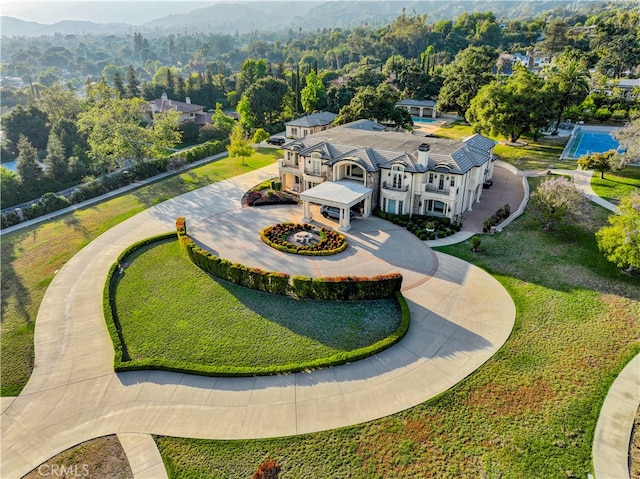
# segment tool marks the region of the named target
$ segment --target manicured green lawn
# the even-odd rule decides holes
[[[597,415],[611,383],[629,359],[640,351],[640,279],[623,275],[599,254],[593,232],[605,223],[608,212],[598,208],[590,225],[554,233],[544,232],[527,213],[498,235],[482,237],[481,253],[470,253],[468,243],[442,249],[486,269],[494,275],[511,294],[517,307],[517,321],[511,337],[499,352],[465,381],[434,399],[402,413],[362,425],[304,436],[253,441],[213,441],[157,437],[157,444],[172,478],[205,478],[250,477],[258,464],[268,455],[283,465],[282,477],[298,478],[460,478],[465,477],[542,478],[584,478],[591,469],[591,449]]]
[[[260,374],[275,367],[289,366],[291,370],[297,365],[326,359],[373,344],[391,334],[400,325],[400,310],[394,299],[351,302],[302,300],[253,290],[213,278],[194,265],[181,250],[179,243],[176,239],[143,247],[127,258],[127,266],[117,285],[115,298],[116,308],[128,354],[132,360],[154,360],[167,365],[181,365],[197,372],[212,370]]]
[[[640,167],[629,166],[621,170],[612,172],[606,172],[603,180],[599,172],[595,171],[592,177],[591,185],[595,193],[599,196],[613,203],[618,204],[621,198],[630,194],[635,190],[640,189]]]
[[[534,141],[532,137],[524,137],[518,140],[527,144],[522,146],[511,146],[504,144],[498,144],[494,149],[495,154],[502,160],[511,164],[522,170],[544,170],[552,167],[566,169],[577,169],[577,161],[565,160],[560,161],[560,156],[566,143],[567,139],[551,138],[540,138]],[[473,130],[471,126],[454,123],[436,131],[435,136],[457,140],[473,135]],[[490,137],[496,141],[504,140],[504,138]]]
[[[0,247],[0,261],[1,307],[2,321],[0,342],[1,382],[0,394],[6,396],[19,394],[31,374],[34,359],[33,342],[34,323],[41,300],[56,271],[86,244],[110,228],[139,212],[162,201],[212,183],[260,168],[276,161],[281,155],[281,150],[261,149],[252,157],[247,159],[244,167],[237,158],[226,158],[167,179],[99,204],[62,216],[51,221],[3,236]]]

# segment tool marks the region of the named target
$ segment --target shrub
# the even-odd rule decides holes
[[[42,214],[48,214],[66,207],[70,205],[70,201],[66,198],[61,196],[58,196],[54,193],[50,192],[46,193],[40,198],[39,203],[42,209]]]
[[[481,243],[481,239],[476,235],[476,236],[471,237],[470,241],[471,251],[476,252],[478,252]]]
[[[398,273],[370,277],[338,277],[312,278],[304,276],[293,276],[291,293],[298,298],[326,300],[360,300],[377,299],[391,297],[401,288],[402,280],[402,275]]]
[[[1,228],[7,228],[11,226],[15,225],[21,222],[20,216],[18,214],[14,209],[13,211],[9,211],[1,215]]]

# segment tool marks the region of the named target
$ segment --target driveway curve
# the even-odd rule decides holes
[[[308,258],[272,256],[254,233],[258,220],[295,216],[295,208],[241,209],[239,200],[246,189],[276,175],[276,166],[272,166],[197,190],[153,207],[117,225],[85,247],[60,270],[45,294],[38,314],[35,332],[35,368],[27,385],[17,399],[2,401],[1,442],[1,478],[20,477],[52,456],[83,441],[108,434],[157,434],[199,438],[228,439],[275,437],[313,432],[370,421],[414,406],[455,385],[489,359],[509,337],[515,320],[515,306],[505,289],[489,274],[457,258],[434,252],[407,232],[376,218],[357,220],[358,227],[349,232],[350,252],[317,262],[307,262]],[[248,378],[212,378],[157,371],[113,373],[113,348],[102,312],[102,292],[108,269],[126,247],[142,238],[173,230],[176,216],[187,216],[189,230],[197,240],[223,252],[225,240],[241,253],[276,266],[297,259],[321,274],[331,273],[364,275],[385,271],[400,271],[405,277],[403,292],[411,309],[412,323],[407,336],[395,346],[375,356],[346,365],[316,371],[277,376]],[[231,237],[223,238],[225,222]],[[251,248],[237,248],[242,243]]]

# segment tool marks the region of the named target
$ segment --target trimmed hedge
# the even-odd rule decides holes
[[[333,277],[315,278],[300,276],[293,276],[292,292],[296,297],[308,299],[329,300],[337,299],[350,301],[357,300],[367,300],[391,297],[401,290],[402,276],[399,272],[390,274],[371,277]]]
[[[260,237],[264,243],[273,248],[287,253],[312,256],[327,256],[339,253],[343,251],[347,248],[348,244],[344,236],[336,232],[323,227],[319,230],[314,226],[309,224],[283,223],[267,227],[260,232]],[[317,231],[321,239],[317,244],[297,245],[287,242],[285,238],[289,235],[300,231]]]

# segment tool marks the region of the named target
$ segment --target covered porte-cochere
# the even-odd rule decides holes
[[[346,180],[339,181],[326,181],[299,194],[300,199],[303,203],[303,216],[302,221],[306,222],[310,222],[312,218],[310,203],[314,203],[338,208],[340,212],[338,229],[341,231],[347,231],[351,228],[350,221],[350,208],[361,202],[364,202],[363,215],[365,218],[371,214],[371,209],[372,189],[364,186],[361,182]]]

